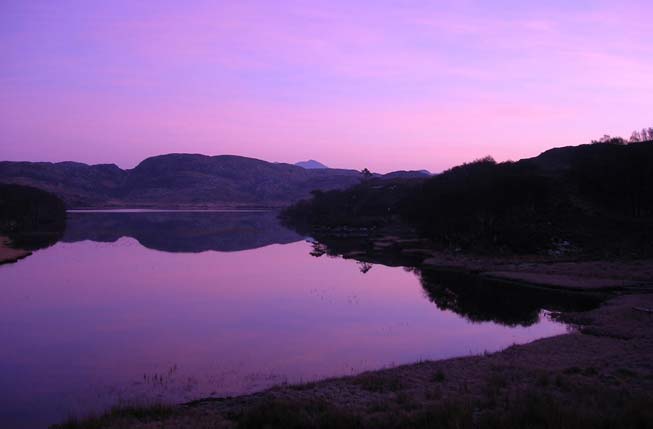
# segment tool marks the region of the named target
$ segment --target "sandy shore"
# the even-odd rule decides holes
[[[15,262],[32,254],[31,252],[26,250],[10,248],[10,240],[6,237],[0,235],[0,264],[11,263]]]

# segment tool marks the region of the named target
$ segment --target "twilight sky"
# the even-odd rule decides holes
[[[385,0],[276,1],[60,0],[0,0],[0,160],[83,161],[132,167],[147,156],[172,152],[245,155],[272,161],[294,162],[312,157],[334,167],[369,168],[378,171],[425,168],[434,171],[489,154],[500,160],[533,156],[550,147],[584,143],[605,133],[627,136],[635,129],[653,125],[653,1],[553,0],[538,2],[518,0],[395,1]]]

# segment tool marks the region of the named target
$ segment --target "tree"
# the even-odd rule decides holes
[[[363,179],[365,180],[369,179],[373,177],[373,174],[371,173],[369,169],[365,168],[361,171],[362,176],[363,174]]]
[[[624,145],[627,143],[625,139],[621,137],[611,137],[611,138],[605,141],[603,141],[603,143],[620,145]]]
[[[607,143],[616,143],[620,140],[619,139],[623,140],[622,138],[618,137],[613,137],[607,134],[605,134],[598,140],[592,140],[591,142],[592,144]]]
[[[642,139],[641,135],[639,131],[635,130],[631,135],[629,142],[633,143],[642,141]]]
[[[653,127],[649,127],[648,130],[648,140],[653,140]]]

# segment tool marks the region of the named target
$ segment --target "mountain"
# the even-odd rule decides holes
[[[193,207],[197,208],[236,207],[281,207],[307,197],[314,190],[328,190],[346,188],[359,182],[361,177],[359,171],[335,169],[307,169],[290,164],[272,163],[256,159],[230,155],[210,156],[195,154],[169,154],[147,158],[132,169],[124,170],[113,164],[90,165],[74,162],[49,163],[45,162],[0,162],[0,182],[27,185],[51,192],[64,200],[68,208],[100,208],[123,207],[165,208]]]
[[[305,169],[325,169],[329,168],[325,165],[317,161],[310,159],[312,160],[303,161],[295,163],[294,165],[301,167]]]
[[[383,179],[408,179],[423,178],[427,178],[431,176],[429,172],[425,170],[417,170],[419,171],[411,170],[408,171],[404,170],[398,170],[400,171],[395,171],[379,176]]]

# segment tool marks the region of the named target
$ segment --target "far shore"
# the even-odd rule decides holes
[[[334,252],[345,258],[361,260],[372,263],[385,263],[410,266],[423,270],[456,270],[527,287],[534,287],[583,292],[608,292],[653,290],[653,258],[602,258],[584,254],[542,254],[522,255],[512,254],[502,255],[472,254],[450,250],[440,250],[430,240],[418,237],[402,231],[393,233],[383,232],[375,232],[363,237],[356,235],[323,236],[319,238],[334,243]]]
[[[94,208],[82,209],[78,208],[76,209],[69,209],[65,211],[68,213],[169,213],[173,212],[186,213],[198,212],[199,213],[241,213],[264,212],[276,210],[272,208],[100,208],[98,209]]]
[[[253,204],[215,204],[209,203],[185,204],[187,203],[179,204],[173,203],[169,204],[163,203],[126,204],[120,203],[112,203],[108,204],[72,205],[66,208],[68,212],[117,211],[192,211],[263,211],[280,210],[287,206],[283,204],[277,205],[273,204],[269,205]]]

